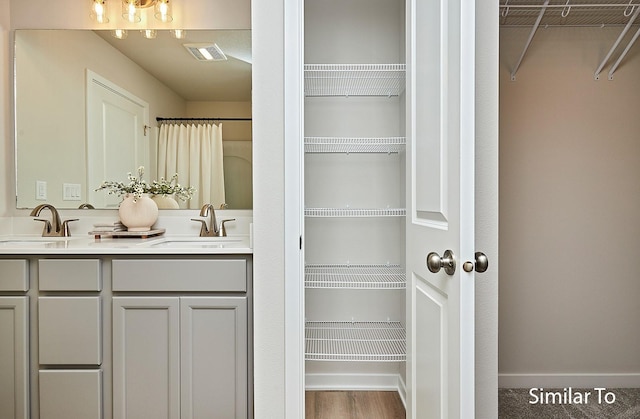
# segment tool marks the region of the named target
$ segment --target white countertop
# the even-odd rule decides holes
[[[0,255],[143,255],[163,254],[181,255],[253,254],[250,236],[244,235],[221,237],[201,238],[196,236],[176,235],[164,235],[147,238],[101,238],[97,239],[92,236],[52,237],[45,237],[30,235],[16,235],[0,236]]]

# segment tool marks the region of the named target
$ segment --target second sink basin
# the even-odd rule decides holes
[[[242,238],[232,237],[174,237],[172,238],[163,238],[152,243],[148,243],[148,247],[182,248],[223,248],[231,245],[235,246],[242,242]]]

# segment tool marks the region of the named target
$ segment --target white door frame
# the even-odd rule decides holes
[[[303,277],[304,273],[304,192],[304,149],[303,145],[304,129],[304,0],[284,0],[285,6],[284,26],[285,52],[284,74],[285,130],[284,165],[285,199],[285,253],[284,257],[285,269],[285,383],[285,408],[286,418],[299,419],[305,417],[305,362],[304,358],[305,338],[305,294]]]

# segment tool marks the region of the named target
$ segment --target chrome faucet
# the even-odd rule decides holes
[[[42,237],[69,237],[70,233],[68,223],[72,221],[76,221],[79,219],[73,219],[65,220],[61,222],[59,213],[53,205],[47,204],[40,204],[31,211],[30,216],[39,217],[42,210],[46,208],[50,210],[52,217],[51,222],[45,219],[35,218],[35,220],[44,222],[44,227]]]
[[[200,237],[227,237],[225,223],[229,221],[235,221],[235,219],[228,219],[222,220],[218,226],[216,218],[215,211],[213,205],[209,204],[204,204],[199,215],[204,219],[198,219],[194,218],[191,220],[201,222]],[[209,223],[207,225],[207,218],[209,219]]]

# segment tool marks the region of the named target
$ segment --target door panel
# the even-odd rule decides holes
[[[408,160],[407,182],[409,201],[407,208],[407,278],[411,279],[407,286],[407,360],[407,417],[418,419],[425,418],[474,418],[474,275],[461,270],[462,261],[473,260],[474,244],[474,59],[474,2],[470,0],[409,0],[407,8],[408,17],[407,34],[407,146]],[[442,269],[434,273],[427,270],[426,257],[431,251],[443,256],[445,250],[451,250],[459,267],[449,275]]]
[[[416,329],[421,331],[416,337],[416,346],[415,357],[417,370],[427,372],[416,376],[416,390],[420,392],[416,394],[416,411],[421,413],[419,417],[435,418],[440,417],[447,417],[446,410],[446,397],[444,397],[446,386],[444,367],[447,363],[447,345],[445,332],[447,323],[447,302],[445,297],[431,287],[422,277],[414,276],[411,284],[415,284],[416,310]]]

